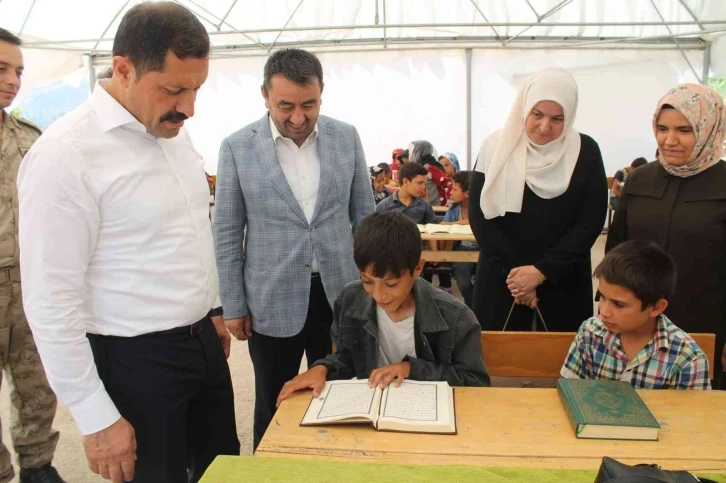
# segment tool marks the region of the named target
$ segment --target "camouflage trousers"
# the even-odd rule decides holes
[[[10,433],[20,468],[37,468],[51,462],[60,434],[52,429],[57,403],[55,395],[49,385],[29,326],[23,310],[21,288],[19,282],[0,286],[0,360],[5,377],[9,385],[11,405],[10,412]],[[0,483],[9,481],[15,476],[10,454],[4,443],[0,442]]]

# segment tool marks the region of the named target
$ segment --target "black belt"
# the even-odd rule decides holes
[[[203,329],[206,322],[208,321],[212,322],[208,312],[208,314],[198,321],[190,325],[178,327],[166,330],[144,334],[144,336],[161,337],[173,335],[187,335],[194,336],[200,333]]]

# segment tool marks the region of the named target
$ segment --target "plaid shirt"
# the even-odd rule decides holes
[[[598,317],[592,317],[582,324],[570,348],[560,373],[564,378],[605,379],[629,381],[635,388],[652,389],[711,389],[707,357],[691,337],[672,323],[666,316],[662,315],[658,318],[657,331],[652,339],[631,362],[622,347],[619,334],[610,333]]]

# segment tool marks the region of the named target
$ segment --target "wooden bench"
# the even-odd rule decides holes
[[[527,377],[558,378],[570,346],[575,336],[575,332],[527,332],[505,331],[483,331],[481,335],[482,351],[487,368],[491,376],[508,377]],[[712,380],[714,371],[712,362],[715,355],[715,334],[693,333],[691,336],[704,352],[709,360],[709,375]]]

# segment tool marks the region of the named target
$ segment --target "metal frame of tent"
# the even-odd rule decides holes
[[[239,0],[232,0],[221,18],[203,6],[200,0],[172,0],[193,11],[201,20],[214,27],[209,37],[239,35],[250,43],[213,44],[212,53],[213,58],[225,58],[249,56],[267,56],[273,49],[292,46],[308,49],[317,53],[330,52],[359,52],[389,50],[420,50],[453,49],[464,50],[466,62],[467,130],[467,153],[471,153],[471,62],[473,49],[589,49],[678,50],[697,79],[704,84],[708,81],[711,53],[711,41],[701,37],[713,34],[726,33],[726,19],[705,21],[698,18],[684,0],[677,0],[680,6],[692,20],[682,21],[667,21],[654,0],[649,2],[660,21],[628,22],[546,22],[544,21],[576,0],[562,0],[541,15],[528,0],[523,0],[536,17],[536,22],[490,22],[476,0],[469,1],[485,22],[481,23],[390,24],[386,22],[386,0],[375,0],[375,12],[374,23],[369,25],[342,25],[287,27],[305,1],[300,1],[280,28],[238,30],[228,19]],[[71,51],[86,54],[88,61],[91,86],[95,81],[94,63],[110,57],[110,51],[99,49],[100,43],[114,40],[104,37],[133,0],[127,0],[109,22],[98,39],[54,40],[26,41],[24,48]],[[602,37],[525,35],[530,29],[548,27],[615,27],[619,26],[657,26],[666,28],[668,34],[639,37]],[[334,40],[318,39],[289,42],[279,42],[280,37],[286,32],[351,31],[356,30],[380,31],[380,36]],[[445,36],[391,37],[388,32],[393,29],[491,28],[492,36],[469,36],[459,35]],[[693,50],[703,52],[703,69],[699,75],[685,52]],[[273,42],[264,42],[254,39],[253,34],[277,33]],[[21,34],[34,10],[37,0],[33,0],[20,29]],[[498,28],[522,28],[516,34],[504,37]],[[694,26],[698,28],[687,32],[674,32],[672,27]],[[85,48],[78,45],[93,44],[93,48]]]

